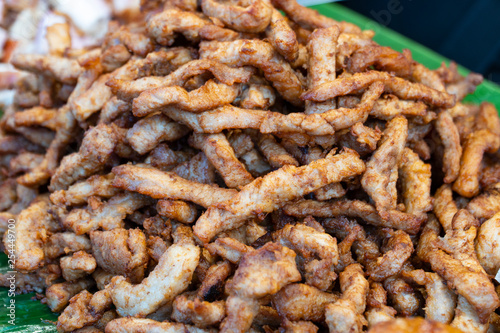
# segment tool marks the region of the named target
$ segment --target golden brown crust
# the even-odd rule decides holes
[[[268,39],[273,46],[287,61],[292,62],[298,58],[299,54],[299,44],[297,40],[297,36],[293,30],[288,24],[285,18],[279,11],[273,8],[272,10],[271,19],[269,24],[265,31]]]
[[[467,206],[467,210],[473,214],[477,219],[488,219],[494,216],[498,212],[500,211],[500,202],[499,183],[493,183],[493,185],[489,186],[486,191],[474,198],[469,202]]]
[[[211,163],[222,177],[228,188],[237,188],[246,185],[254,180],[251,174],[247,171],[245,167],[236,157],[234,151],[229,142],[224,134],[221,133],[217,134],[193,134],[189,140],[190,145],[203,151]]]
[[[367,46],[356,50],[347,62],[347,69],[352,73],[363,72],[367,70],[368,68],[373,67],[378,70],[389,72],[401,77],[406,77],[410,75],[412,71],[412,64],[404,55],[388,47],[378,46]]]
[[[156,147],[161,141],[174,141],[186,135],[189,131],[187,127],[172,121],[167,117],[161,114],[157,114],[144,118],[135,123],[133,127],[127,131],[127,140],[131,147],[141,155],[147,153]]]
[[[89,251],[91,248],[91,244],[89,238],[85,235],[77,235],[71,232],[60,232],[62,233],[57,233],[50,236],[45,244],[44,248],[45,256],[50,259],[54,259],[64,254],[68,254],[79,251]]]
[[[11,61],[12,64],[19,69],[37,73],[57,80],[63,83],[75,84],[82,70],[77,61],[61,57],[49,55],[45,56],[41,55],[25,55],[17,54]]]
[[[200,112],[216,108],[233,102],[239,94],[240,86],[237,84],[230,86],[210,80],[201,87],[195,90],[188,92],[184,89],[178,86],[156,88],[142,92],[133,102],[133,112],[135,116],[142,117],[159,110],[160,108],[170,106],[193,112]]]
[[[333,81],[324,84],[303,94],[301,98],[305,100],[310,100],[319,102],[339,96],[346,95],[360,90],[378,81],[384,83],[386,92],[391,93],[402,99],[421,100],[430,105],[440,107],[450,108],[454,106],[456,100],[454,96],[436,90],[419,83],[411,83],[400,78],[391,76],[385,72],[371,71],[368,72],[358,73],[345,78],[339,78]]]
[[[101,321],[108,321],[114,319],[117,314],[113,311],[106,311],[112,306],[111,298],[108,290],[102,290],[97,292],[93,295],[86,290],[84,290],[71,298],[69,306],[65,308],[58,320],[57,326],[59,330],[66,331],[71,331],[83,328],[90,328],[92,324],[98,327],[104,323]]]
[[[310,215],[318,217],[329,217],[346,216],[360,218],[368,223],[377,226],[394,228],[403,230],[411,234],[417,233],[422,223],[422,219],[400,212],[395,212],[389,215],[386,221],[380,216],[375,207],[363,201],[342,199],[337,200],[322,202],[310,200],[303,200],[288,204],[283,207],[285,213],[292,216],[303,217]]]
[[[285,150],[275,139],[272,135],[261,135],[257,143],[260,150],[263,154],[269,163],[273,168],[279,168],[285,165],[290,165],[299,166],[298,161]]]
[[[359,33],[360,29],[356,26],[350,23],[342,21],[343,22],[338,22],[330,18],[320,15],[317,11],[301,6],[294,0],[276,0],[272,2],[274,6],[282,10],[296,23],[307,29],[313,30],[317,28],[327,28],[333,26],[338,25],[343,32]]]
[[[403,231],[397,229],[387,241],[383,248],[383,255],[377,258],[375,262],[370,263],[367,268],[367,275],[372,279],[379,282],[387,279],[388,277],[396,275],[400,272],[404,264],[410,257],[414,250],[412,241],[409,235]]]
[[[337,41],[340,32],[338,26],[332,26],[332,27],[315,30],[309,37],[307,45],[308,55],[309,53],[308,66],[308,88],[312,89],[325,83],[335,79],[336,75],[336,63]],[[336,100],[329,100],[321,103],[306,102],[305,114],[323,113],[336,107]]]
[[[298,281],[301,277],[295,263],[295,254],[292,250],[275,243],[269,242],[258,250],[250,251],[242,258],[233,278],[227,287],[230,295],[226,303],[227,315],[221,325],[221,332],[246,332],[251,325],[253,319],[257,314],[259,307],[257,299],[267,295],[272,295],[288,284]]]
[[[447,330],[431,319],[466,332],[485,332],[498,327],[499,288],[492,279],[500,268],[498,250],[500,198],[500,119],[492,103],[467,104],[461,99],[476,88],[483,78],[473,73],[463,77],[454,63],[432,71],[413,60],[410,50],[397,52],[374,42],[375,32],[325,17],[290,0],[140,0],[143,11],[140,15],[121,14],[111,21],[100,45],[73,50],[69,24],[57,24],[47,28],[48,55],[17,55],[12,62],[27,74],[0,73],[0,86],[16,90],[12,105],[5,108],[0,126],[0,249],[15,259],[16,273],[0,274],[0,285],[10,287],[14,276],[16,292],[45,292],[48,307],[60,313],[57,329],[62,332],[266,332],[360,332],[383,327],[387,330]],[[8,14],[22,13],[24,4],[7,1]],[[14,221],[17,234],[15,257],[11,251]],[[397,321],[400,317],[425,316],[426,320]]]
[[[74,209],[64,217],[63,224],[64,226],[79,235],[101,228],[105,230],[111,230],[117,228],[122,228],[124,225],[124,220],[128,214],[131,214],[141,207],[151,204],[152,200],[150,198],[137,193],[126,192],[116,195],[103,204],[98,198],[92,197],[87,208],[78,208]]]
[[[312,227],[301,224],[293,225],[287,224],[280,230],[273,234],[273,239],[283,245],[296,251],[300,256],[301,260],[305,262],[304,269],[306,284],[313,286],[321,290],[327,290],[338,276],[334,271],[334,267],[338,264],[339,256],[336,239],[320,230],[317,230]]]
[[[87,278],[76,281],[70,282],[66,282],[54,284],[47,289],[46,294],[46,303],[53,312],[59,312],[63,310],[67,305],[73,297],[75,295],[88,288],[91,288],[95,283],[91,278]]]
[[[51,224],[54,222],[53,217],[48,211],[49,206],[47,200],[40,199],[32,204],[21,212],[17,218],[16,229],[16,237],[23,240],[16,245],[16,255],[15,268],[21,271],[32,271],[42,266],[45,257],[43,249],[43,245],[46,241],[47,236],[50,231]]]
[[[453,186],[454,191],[465,197],[469,198],[478,194],[479,190],[479,174],[484,153],[489,152],[495,152],[500,146],[500,137],[486,129],[481,129],[468,135],[464,145],[462,157],[460,163],[460,169],[458,177]]]
[[[300,113],[291,113],[287,115],[280,113],[267,111],[242,109],[232,106],[226,106],[201,114],[197,120],[196,125],[189,125],[197,132],[218,133],[225,129],[238,128],[246,128],[259,129],[261,133],[286,134],[297,134],[297,142],[304,145],[314,141],[317,138],[321,139],[322,136],[328,138],[338,130],[347,128],[359,122],[363,122],[368,117],[369,113],[378,97],[379,98],[383,88],[381,84],[374,84],[367,89],[360,102],[356,107],[351,109],[347,108],[331,109],[321,114],[312,114],[308,115]]]
[[[264,72],[264,76],[271,82],[276,90],[287,100],[296,105],[301,105],[300,96],[302,93],[302,85],[297,75],[290,66],[274,49],[271,44],[257,40],[239,40],[230,42],[202,42],[200,45],[200,58],[213,59],[225,64],[232,66],[243,66],[250,65],[259,68]]]
[[[273,303],[277,309],[278,313],[293,321],[305,320],[320,321],[324,318],[324,312],[326,305],[335,302],[338,298],[338,296],[334,294],[321,291],[314,287],[299,283],[295,284],[291,284],[280,290],[277,294],[273,296]]]
[[[70,281],[85,277],[86,275],[90,274],[95,270],[96,266],[96,261],[93,256],[87,253],[82,251],[78,251],[70,256],[63,257],[60,259],[60,263],[62,274],[65,280]]]
[[[137,97],[145,91],[162,87],[173,86],[183,86],[193,77],[206,73],[211,73],[220,82],[228,85],[232,85],[236,83],[243,83],[248,81],[253,71],[247,67],[239,68],[232,68],[214,60],[204,59],[192,60],[189,49],[181,48],[174,48],[167,51],[162,51],[166,54],[161,54],[161,58],[169,59],[169,63],[174,69],[165,76],[148,76],[137,79],[133,81],[122,80],[114,78],[110,79],[106,83],[117,96],[122,100],[129,101]]]
[[[467,303],[471,305],[475,310],[479,319],[480,323],[486,323],[489,319],[490,311],[498,307],[500,302],[491,282],[480,265],[475,254],[473,241],[476,236],[475,220],[466,210],[460,210],[455,215],[451,223],[443,225],[447,234],[442,240],[438,240],[439,228],[434,220],[425,230],[422,237],[418,252],[420,257],[431,264],[433,270],[446,280],[448,286],[466,299]],[[480,288],[471,286],[480,286]]]
[[[255,33],[264,31],[271,21],[272,11],[271,6],[265,0],[249,0],[236,4],[220,3],[214,0],[201,0],[201,6],[204,14],[210,17],[214,17],[221,20],[225,25],[237,31]]]
[[[432,210],[433,205],[431,195],[431,165],[423,163],[415,152],[406,147],[403,151],[399,167],[399,176],[401,181],[403,201],[405,205],[405,212],[409,214],[420,216],[425,216],[427,212]]]
[[[397,313],[403,316],[414,316],[418,310],[420,306],[420,299],[417,294],[413,287],[411,286],[401,278],[397,277],[392,277],[384,280],[384,288],[387,290],[389,298],[393,306]]]
[[[391,119],[396,116],[400,115],[411,116],[424,116],[427,111],[427,106],[422,102],[418,102],[407,100],[399,100],[396,96],[392,95],[385,95],[384,97],[376,101],[369,115],[381,119]]]
[[[115,195],[120,191],[111,185],[114,178],[114,174],[109,174],[107,175],[95,175],[90,177],[85,180],[75,183],[66,190],[61,190],[53,192],[50,196],[51,202],[56,205],[64,205],[68,206],[86,203],[91,196],[99,196],[104,198],[108,198]]]
[[[198,290],[197,295],[201,300],[214,301],[222,293],[226,278],[231,274],[231,267],[228,261],[223,261],[210,266],[203,280],[202,284]]]
[[[337,301],[328,305],[325,310],[325,320],[331,332],[361,332],[363,326],[367,323],[363,315],[366,305],[366,299],[369,289],[368,281],[364,278],[362,269],[359,264],[353,264],[348,266],[339,276],[342,295]]]
[[[225,316],[225,301],[218,301],[210,303],[205,301],[201,301],[197,298],[194,298],[192,294],[186,293],[176,297],[173,303],[173,309],[172,318],[177,322],[187,324],[193,324],[197,327],[203,328],[215,325],[221,322]]]
[[[400,162],[406,142],[408,125],[406,118],[399,116],[391,120],[387,125],[378,148],[367,163],[367,169],[362,178],[361,183],[364,189],[375,202],[377,210],[382,217],[386,220],[387,211],[395,209],[397,204],[396,189],[396,183],[398,176],[398,171],[397,167]]]
[[[210,24],[209,21],[193,13],[180,10],[176,8],[169,8],[154,16],[148,21],[147,28],[149,36],[156,40],[160,45],[171,45],[175,40],[175,33],[182,33],[187,39],[195,42],[199,40],[199,30],[206,25]]]
[[[478,232],[475,245],[477,256],[480,263],[487,273],[495,276],[500,268],[500,257],[498,251],[498,240],[500,235],[499,232],[500,216],[497,212],[495,215],[482,224]]]
[[[193,204],[187,203],[183,201],[177,200],[159,200],[156,207],[159,215],[167,217],[178,221],[184,223],[192,223],[196,220],[197,214],[197,209]]]
[[[179,323],[169,322],[160,322],[150,319],[144,319],[129,317],[125,318],[119,318],[112,321],[106,326],[106,332],[111,333],[113,332],[126,333],[166,332],[185,333],[183,332],[194,333],[214,333],[213,330],[200,329],[192,326]]]
[[[426,319],[433,320],[445,324],[449,324],[452,320],[455,314],[455,310],[457,303],[457,297],[455,293],[449,289],[444,280],[436,273],[425,272],[422,270],[414,270],[410,272],[404,272],[402,273],[405,278],[410,278],[414,282],[425,286],[427,294],[425,311],[426,313]]]
[[[122,316],[131,316],[144,317],[158,309],[161,305],[165,304],[186,289],[191,281],[192,275],[199,261],[199,248],[193,244],[185,243],[171,245],[161,257],[159,263],[147,278],[143,279],[140,284],[133,285],[126,281],[124,277],[120,276],[113,278],[110,287],[113,304],[116,306],[118,314]]]
[[[380,333],[385,332],[389,333],[396,332],[406,333],[421,332],[452,333],[459,333],[463,331],[444,324],[423,319],[424,318],[409,318],[407,319],[399,318],[392,321],[383,322],[376,325],[369,330],[370,333]]]

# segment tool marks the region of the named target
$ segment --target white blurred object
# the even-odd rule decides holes
[[[55,10],[69,17],[72,22],[75,26],[77,28],[86,34],[96,38],[102,38],[105,34],[107,30],[107,25],[111,17],[112,11],[108,4],[103,0],[50,0],[51,5],[53,6]]]

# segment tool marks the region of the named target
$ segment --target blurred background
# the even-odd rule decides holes
[[[341,4],[366,16],[371,19],[400,33],[430,48],[444,56],[453,60],[471,70],[482,74],[486,79],[500,84],[500,0],[467,0],[455,1],[451,0],[429,1],[407,0],[349,0],[340,2]]]

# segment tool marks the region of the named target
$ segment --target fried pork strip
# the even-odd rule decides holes
[[[332,27],[316,30],[309,36],[309,40],[307,46],[309,55],[308,88],[312,89],[325,83],[336,79],[336,58],[337,40],[340,32],[338,26],[332,26]],[[306,102],[306,107],[304,112],[307,114],[319,113],[323,113],[336,108],[336,101],[333,99],[320,103]]]
[[[193,147],[203,151],[211,163],[217,170],[224,180],[224,181],[229,188],[237,188],[246,185],[255,179],[251,175],[246,169],[244,165],[237,158],[232,147],[224,134],[221,133],[217,134],[195,134],[190,137],[189,142]]]
[[[136,122],[132,128],[127,131],[127,141],[132,148],[140,154],[145,154],[151,151],[162,141],[174,141],[186,135],[189,131],[189,129],[181,124],[172,121],[164,115],[160,114],[157,114],[147,117]]]
[[[401,180],[403,193],[402,194],[405,206],[406,213],[419,216],[425,216],[428,211],[432,210],[431,185],[431,166],[422,162],[416,153],[406,147],[403,151],[399,168],[399,173]]]
[[[42,163],[28,173],[19,178],[18,182],[26,186],[37,186],[45,183],[51,178],[51,174],[57,169],[62,154],[67,145],[74,140],[74,132],[78,126],[71,110],[71,104],[90,87],[100,74],[100,70],[95,68],[91,68],[86,70],[78,77],[78,81],[68,100],[68,104],[62,107],[58,110],[57,119],[58,125],[55,137],[50,143]]]
[[[140,194],[127,192],[116,195],[104,203],[94,197],[87,208],[75,208],[64,218],[63,225],[73,231],[78,235],[81,235],[100,228],[107,230],[111,230],[116,228],[120,228],[124,226],[124,220],[128,214],[131,214],[140,208],[148,205],[152,203],[151,198]]]
[[[230,199],[239,192],[235,191],[237,190],[220,188],[212,184],[205,184],[184,179],[171,172],[163,172],[156,169],[138,166],[128,165],[123,165],[113,168],[113,174],[115,174],[115,178],[113,182],[113,186],[141,193],[150,196],[155,199],[166,199],[190,201],[204,207],[208,207],[214,204]]]
[[[211,206],[198,220],[193,229],[197,237],[204,242],[208,242],[220,232],[236,228],[242,225],[244,221],[259,214],[269,212],[284,205],[286,202],[311,192],[330,183],[338,182],[345,178],[364,172],[364,164],[354,151],[347,150],[337,155],[331,154],[325,158],[313,162],[308,165],[299,168],[289,165],[260,178],[245,186],[235,197],[216,206]],[[262,196],[267,196],[266,200],[259,200]]]
[[[233,106],[225,106],[215,110],[203,113],[197,118],[196,126],[190,125],[195,131],[201,131],[209,133],[218,133],[225,129],[240,128],[248,128],[259,129],[261,133],[268,133],[279,134],[283,133],[292,134],[327,136],[334,134],[336,130],[347,128],[359,122],[364,122],[368,116],[376,100],[379,98],[383,88],[381,84],[375,83],[367,89],[358,105],[354,109],[347,108],[331,109],[325,113],[308,115],[300,113],[292,113],[285,115],[281,113],[266,111],[241,109]]]
[[[231,86],[211,80],[208,80],[202,87],[188,92],[183,88],[179,86],[171,86],[156,88],[142,92],[133,102],[133,112],[135,116],[142,117],[159,110],[164,107],[170,106],[192,112],[200,112],[213,109],[233,102],[240,92],[240,85],[236,84]]]
[[[357,264],[351,264],[340,275],[340,282],[342,293],[340,299],[333,303],[326,306],[325,311],[325,320],[328,325],[330,332],[361,332],[363,326],[367,323],[363,315],[366,305],[366,299],[369,289],[368,281],[364,277],[361,265]]]
[[[389,216],[388,220],[385,220],[380,216],[375,207],[363,201],[357,200],[351,200],[342,199],[338,200],[326,201],[323,202],[311,200],[301,200],[287,204],[282,208],[287,215],[298,217],[306,217],[310,215],[317,217],[329,217],[346,216],[359,218],[375,226],[394,228],[402,230],[411,234],[416,234],[420,228],[422,221],[420,218],[401,212],[392,212]]]
[[[54,191],[50,196],[51,202],[57,205],[65,205],[69,206],[74,205],[78,205],[86,203],[91,196],[99,196],[105,198],[110,198],[117,194],[120,191],[112,186],[112,182],[114,178],[114,174],[109,174],[107,175],[97,175],[91,176],[85,180],[75,183],[66,190]]]
[[[203,59],[192,60],[189,58],[190,61],[187,61],[174,71],[165,76],[149,76],[130,81],[122,80],[114,78],[108,80],[106,84],[110,87],[114,94],[124,101],[130,101],[146,91],[162,87],[177,86],[183,86],[187,81],[193,77],[207,73],[211,73],[219,82],[230,86],[236,83],[245,83],[249,81],[253,72],[249,67],[237,68],[232,68],[215,60]],[[165,57],[171,57],[170,54],[166,54]],[[186,53],[189,50],[184,49]],[[168,52],[174,52],[171,50]]]
[[[199,30],[206,25],[210,25],[210,22],[194,13],[180,10],[176,8],[169,8],[153,16],[147,23],[147,29],[149,36],[156,40],[161,45],[167,45],[169,46],[173,44],[177,33],[183,34],[188,40],[195,42],[199,41]]]
[[[500,136],[491,132],[487,129],[481,129],[468,135],[464,145],[462,157],[460,163],[460,170],[457,179],[453,185],[453,190],[465,197],[469,198],[478,194],[479,190],[479,175],[481,168],[481,163],[484,153],[492,153],[498,150],[500,146]]]
[[[436,128],[440,136],[444,146],[443,165],[443,170],[445,173],[444,183],[450,183],[456,180],[458,176],[460,168],[460,160],[462,153],[462,148],[460,144],[460,137],[456,126],[449,112],[444,111],[439,113],[436,123]]]
[[[70,60],[70,59],[57,56],[47,55],[48,56],[34,54],[26,55],[18,54],[12,60],[12,64],[19,69],[36,73],[55,79],[63,83],[72,84],[76,83],[81,73],[82,69],[76,60]]]
[[[254,318],[258,311],[259,307],[257,299],[267,295],[272,295],[276,293],[283,287],[291,283],[296,282],[301,279],[300,273],[297,269],[295,262],[295,254],[292,250],[275,243],[269,242],[258,250],[250,251],[242,258],[233,278],[228,287],[229,295],[226,305],[227,316],[221,324],[221,332],[246,332],[250,327]]]
[[[214,333],[214,330],[206,329],[202,329],[180,323],[166,322],[159,322],[151,319],[147,319],[131,317],[126,317],[113,320],[107,324],[105,332],[110,333],[141,333],[145,332],[158,333],[164,332],[179,333]]]
[[[140,0],[142,13],[117,13],[99,45],[75,49],[80,42],[69,23],[47,26],[48,55],[13,55],[13,65],[31,74],[0,73],[0,86],[16,90],[13,104],[5,109],[0,125],[0,250],[10,251],[12,220],[16,220],[16,274],[1,274],[0,285],[9,287],[15,275],[16,292],[45,292],[45,302],[51,310],[60,312],[56,329],[62,332],[245,332],[249,333],[399,331],[487,332],[500,329],[500,289],[493,280],[500,267],[499,242],[500,200],[500,119],[493,103],[466,104],[461,100],[484,80],[479,74],[459,75],[456,63],[432,71],[413,60],[410,50],[396,51],[373,42],[374,32],[325,17],[293,0]],[[5,1],[7,25],[25,20],[25,1]],[[14,42],[7,40],[4,57],[10,57]],[[425,319],[400,319],[425,314]]]
[[[294,0],[275,0],[271,3],[277,8],[282,10],[295,22],[306,29],[311,30],[319,28],[327,28],[333,26],[339,26],[340,30],[344,32],[355,33],[360,33],[360,28],[349,22],[339,22],[320,14],[316,11],[312,9],[301,6]]]
[[[296,60],[299,56],[299,44],[297,40],[297,37],[293,29],[290,27],[285,18],[279,11],[274,8],[272,8],[271,20],[265,31],[268,38],[270,42],[273,46],[288,62],[292,62]]]
[[[220,3],[215,0],[201,0],[201,6],[204,14],[210,17],[214,17],[221,20],[225,25],[234,30],[243,32],[256,33],[264,31],[271,21],[272,12],[272,8],[269,3],[263,0],[251,0],[247,1],[246,6],[226,3]]]
[[[153,271],[139,285],[132,285],[122,276],[114,277],[111,282],[111,296],[118,313],[122,316],[132,316],[143,317],[155,311],[162,305],[168,302],[187,288],[191,281],[192,276],[199,261],[200,249],[194,244],[187,242],[183,242],[173,245],[168,248],[166,252],[162,255],[158,264]]]

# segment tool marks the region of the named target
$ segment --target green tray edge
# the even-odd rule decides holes
[[[379,45],[389,46],[396,50],[401,51],[405,48],[411,50],[414,59],[419,62],[432,69],[438,68],[444,62],[449,64],[450,60],[422,45],[366,17],[339,4],[323,4],[323,5],[310,6],[322,14],[333,18],[340,21],[346,21],[351,22],[359,26],[364,30],[372,30],[376,33],[374,39]],[[9,327],[7,321],[7,314],[5,304],[8,299],[6,288],[0,288],[0,298],[3,302],[0,315],[0,332],[12,332],[23,333],[44,332],[51,333],[57,331],[54,325],[48,322],[43,322],[46,320],[52,321],[57,319],[57,316],[50,311],[47,306],[42,304],[38,301],[32,300],[35,294],[20,295],[16,296],[16,303],[23,302],[24,304],[16,308],[16,317],[27,322],[15,327]],[[467,97],[467,100],[473,103],[479,103],[483,101],[491,101],[500,111],[500,86],[490,81],[485,80],[477,89],[475,93]],[[0,254],[0,271],[6,272],[7,262],[7,258],[5,254]],[[459,71],[465,75],[470,71],[463,66],[459,66]]]

